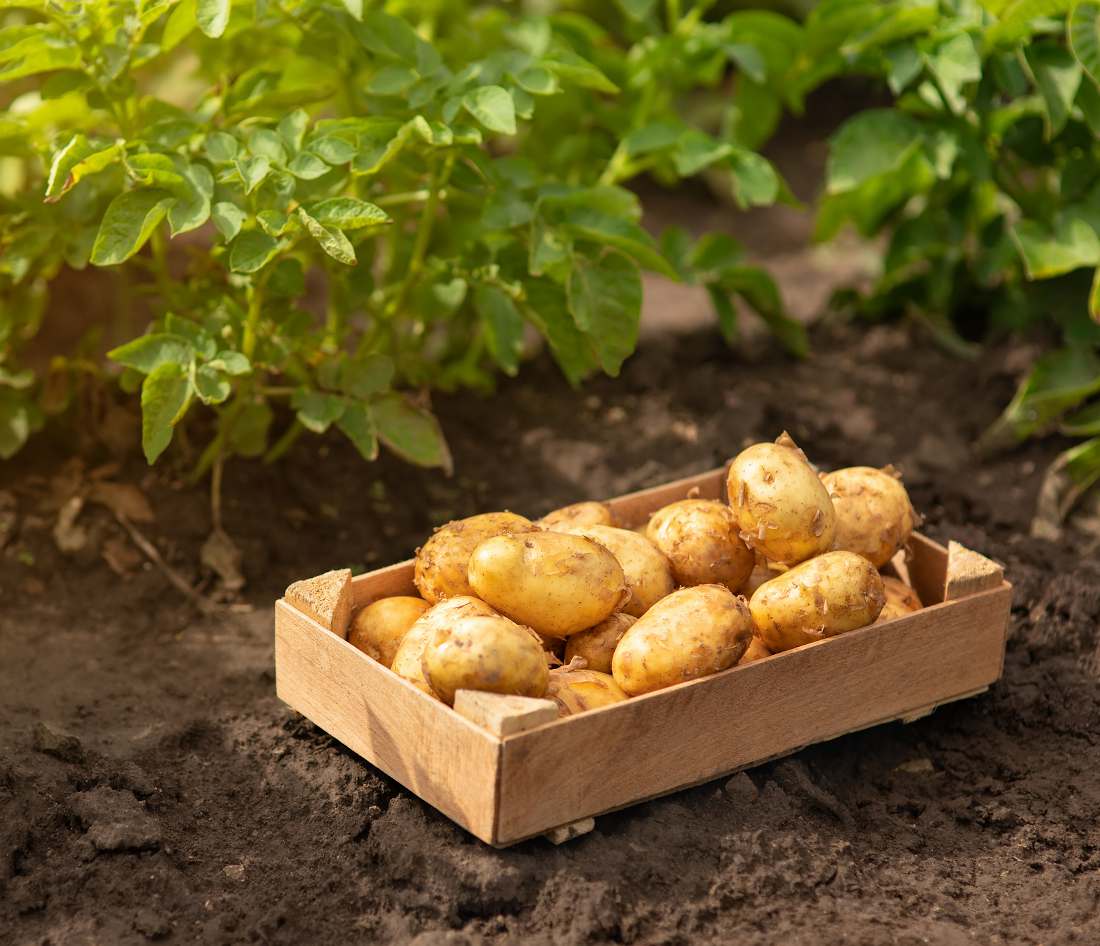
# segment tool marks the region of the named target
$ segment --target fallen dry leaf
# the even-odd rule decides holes
[[[87,542],[87,531],[76,523],[85,503],[81,496],[72,496],[63,503],[54,526],[53,535],[55,543],[60,551],[65,554],[73,554],[83,549]]]
[[[106,507],[117,515],[124,516],[133,522],[150,523],[154,521],[155,515],[151,505],[143,492],[132,484],[101,481],[93,483],[88,493],[88,499]]]
[[[102,555],[109,567],[120,577],[128,577],[138,570],[144,559],[140,552],[129,542],[120,537],[113,537],[106,540],[103,546]]]
[[[242,559],[242,553],[229,536],[222,529],[215,529],[202,546],[200,557],[202,564],[217,574],[225,590],[232,592],[239,591],[246,583],[240,568]]]

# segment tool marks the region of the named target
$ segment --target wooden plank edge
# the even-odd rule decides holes
[[[552,829],[542,834],[548,841],[556,846],[560,845],[588,833],[595,829],[595,817],[587,817]]]

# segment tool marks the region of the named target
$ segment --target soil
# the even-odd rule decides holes
[[[243,550],[247,586],[234,609],[205,616],[138,555],[105,507],[89,503],[77,521],[85,543],[64,556],[52,534],[57,506],[77,476],[63,443],[42,437],[3,471],[0,486],[15,498],[16,518],[0,567],[0,931],[14,944],[243,943],[720,943],[1097,943],[1100,933],[1100,565],[1082,535],[1054,544],[1028,539],[1028,524],[1042,472],[1061,444],[1039,442],[997,459],[978,461],[970,446],[1011,391],[1021,353],[994,349],[976,364],[952,360],[896,328],[817,328],[814,357],[799,365],[768,346],[751,356],[726,349],[709,330],[648,341],[618,379],[571,392],[545,360],[488,399],[464,394],[437,400],[457,461],[453,479],[386,460],[366,468],[340,440],[298,446],[280,467],[238,462],[226,471],[226,528]],[[558,849],[539,839],[499,852],[476,841],[279,702],[273,691],[271,602],[291,580],[338,566],[370,567],[405,557],[436,522],[496,507],[536,514],[581,497],[610,495],[710,468],[745,444],[784,428],[823,466],[893,462],[901,468],[931,536],[957,539],[1005,563],[1016,592],[1004,679],[986,695],[941,709],[925,720],[857,733],[739,775],[598,819],[595,832]],[[209,525],[204,489],[186,486],[169,466],[150,472],[131,454],[113,478],[141,488],[157,518],[140,526],[169,564],[191,582]]]

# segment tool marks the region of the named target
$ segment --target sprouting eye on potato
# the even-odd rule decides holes
[[[630,594],[629,599],[621,606],[624,612],[635,617],[640,617],[655,603],[676,589],[676,584],[669,561],[663,553],[647,538],[633,531],[607,526],[593,526],[571,530],[572,534],[585,537],[602,546],[612,553],[622,567]]]
[[[732,462],[727,477],[728,500],[739,527],[741,537],[746,544],[769,560],[788,565],[795,565],[832,548],[836,526],[836,515],[828,491],[801,451],[785,434],[775,444],[761,443],[746,448]]]
[[[611,508],[604,502],[586,501],[568,505],[552,511],[541,518],[537,524],[545,529],[567,532],[576,529],[597,525],[612,526],[616,525]]]
[[[519,623],[532,628],[544,637],[563,638],[595,626],[621,608],[630,595],[622,565],[606,547],[581,536],[550,531],[540,531],[515,535],[502,535],[487,539],[475,547],[469,560],[468,576],[475,593],[501,613]]]
[[[836,516],[834,548],[858,553],[866,558],[877,568],[882,568],[907,542],[914,526],[914,515],[908,494],[892,467],[882,470],[869,467],[849,467],[826,474],[822,479],[832,501]]]
[[[660,600],[629,628],[617,646],[612,660],[612,673],[615,681],[631,697],[718,672],[736,664],[749,645],[753,632],[752,619],[746,602],[723,585],[711,584],[681,589]]]
[[[876,620],[885,603],[884,580],[867,559],[853,552],[832,551],[807,561],[779,575],[760,586],[753,595],[749,603],[753,623],[762,642],[770,651],[779,652],[869,625]]]
[[[499,512],[478,515],[450,522],[439,528],[416,554],[414,573],[414,582],[422,597],[433,604],[455,595],[470,595],[474,593],[468,581],[468,563],[471,554],[479,543],[490,537],[506,534],[519,534],[536,531],[537,527],[526,518],[509,512]]]
[[[715,500],[687,499],[667,505],[656,512],[649,521],[646,535],[669,560],[675,580],[684,587],[712,583],[723,584],[732,591],[737,592],[753,571],[756,557],[739,536],[738,522],[728,506]]]
[[[430,606],[426,600],[410,596],[394,596],[374,601],[358,611],[352,620],[347,637],[348,642],[385,666],[390,667],[401,642],[408,631]]]

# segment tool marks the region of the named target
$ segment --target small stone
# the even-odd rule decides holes
[[[734,803],[741,805],[751,805],[759,799],[759,791],[746,772],[740,772],[727,781],[724,787],[727,795]]]
[[[76,763],[82,762],[85,756],[82,744],[76,736],[51,727],[40,721],[35,726],[33,734],[34,748],[38,751],[67,762]]]
[[[236,882],[244,881],[245,876],[245,868],[243,864],[232,864],[224,866],[221,872],[229,879]]]
[[[924,774],[932,774],[935,770],[933,764],[929,758],[917,758],[919,759],[909,760],[898,765],[894,771],[917,775]]]
[[[70,802],[73,811],[87,831],[86,836],[96,851],[144,850],[155,848],[160,844],[161,827],[148,813],[140,801],[131,793],[101,786],[86,792],[76,793]]]

